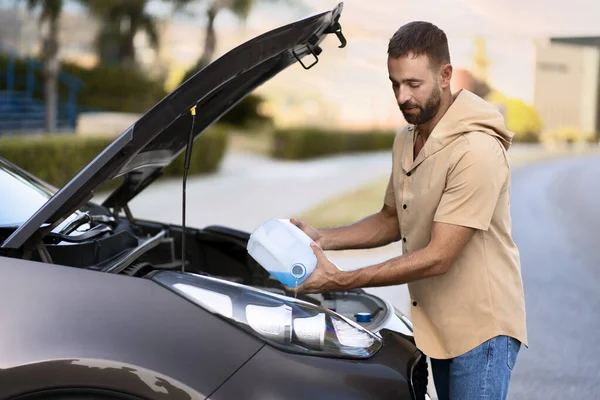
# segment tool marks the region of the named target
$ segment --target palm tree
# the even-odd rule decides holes
[[[217,15],[221,10],[226,8],[233,12],[240,19],[245,20],[248,16],[255,0],[211,0],[206,13],[207,21],[203,52],[198,62],[199,68],[208,65],[213,60],[216,49],[216,41],[217,43],[216,33],[214,27],[214,23]]]
[[[260,2],[284,2],[295,7],[300,11],[302,3],[300,0],[202,0],[209,2],[206,10],[207,22],[205,29],[205,42],[202,55],[196,64],[188,70],[182,80],[184,82],[205,66],[212,62],[216,51],[217,38],[214,26],[215,19],[219,12],[225,9],[229,10],[241,20],[245,20],[248,16],[253,8]],[[251,94],[245,98],[239,103],[227,114],[220,119],[221,121],[235,125],[242,125],[250,121],[256,121],[263,122],[268,119],[260,114],[258,110],[263,101],[262,97],[255,94]],[[174,7],[175,11],[179,11],[189,4],[199,0],[173,0]]]
[[[283,2],[298,7],[302,2],[298,0],[203,0],[209,2],[206,11],[207,23],[205,29],[205,35],[203,52],[200,58],[194,67],[188,73],[184,79],[187,79],[197,71],[212,62],[215,54],[217,43],[217,39],[214,24],[216,18],[219,12],[226,9],[230,11],[241,20],[245,20],[248,16],[253,8],[260,2]],[[198,0],[174,0],[175,8],[181,8]]]
[[[60,65],[58,57],[59,44],[58,37],[60,16],[63,8],[63,0],[28,0],[27,6],[30,11],[40,9],[40,25],[48,24],[43,37],[42,51],[44,64],[44,83],[45,115],[45,127],[47,133],[52,133],[56,131],[57,124],[58,102],[57,82]]]
[[[135,65],[136,55],[134,41],[136,34],[141,31],[145,32],[148,36],[151,46],[156,49],[159,44],[159,37],[156,19],[145,10],[151,0],[79,0],[102,24],[96,42],[102,62],[111,63],[117,62],[129,66]]]

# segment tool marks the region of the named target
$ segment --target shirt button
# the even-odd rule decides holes
[[[406,242],[406,238],[401,239],[404,241],[402,242]]]
[[[405,203],[403,206],[403,209],[406,209],[407,207],[407,206]]]
[[[411,172],[407,172],[406,174],[407,176],[411,176]]]
[[[416,307],[417,306],[417,302],[415,301],[413,301],[412,305]]]

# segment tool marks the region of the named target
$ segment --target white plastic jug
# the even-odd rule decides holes
[[[250,236],[247,246],[247,250],[251,257],[275,278],[288,287],[296,287],[309,277],[316,267],[317,259],[310,245],[312,239],[287,219],[271,219],[261,224]]]

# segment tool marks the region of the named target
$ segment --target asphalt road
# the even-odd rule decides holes
[[[513,234],[520,250],[526,301],[529,347],[521,350],[513,374],[509,399],[594,399],[600,396],[600,155],[533,164],[513,171],[512,202]]]

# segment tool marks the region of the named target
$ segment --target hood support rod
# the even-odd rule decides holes
[[[181,266],[182,272],[185,272],[186,254],[185,249],[186,233],[185,235],[186,205],[186,186],[187,178],[191,160],[191,156],[194,134],[194,128],[196,117],[196,104],[190,110],[192,117],[192,122],[187,144],[186,148],[186,152],[184,164],[184,171],[182,187],[182,232],[181,241],[182,251],[181,258],[182,262]]]

